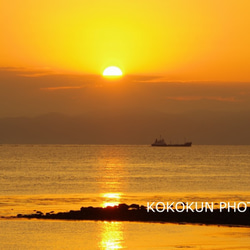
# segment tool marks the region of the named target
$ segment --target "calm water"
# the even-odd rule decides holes
[[[121,203],[132,203],[145,204],[154,201],[208,201],[212,202],[227,201],[250,201],[250,146],[193,146],[189,148],[156,148],[144,145],[136,146],[119,145],[115,146],[85,145],[1,145],[0,150],[0,216],[15,215],[19,213],[29,213],[39,209],[44,212],[55,211],[66,211],[72,209],[78,209],[82,206],[103,206]],[[138,248],[143,247],[143,237],[140,232],[144,232],[145,239],[152,234],[155,238],[162,237],[162,241],[156,240],[152,247],[160,247],[160,241],[171,249],[180,246],[194,246],[191,241],[187,241],[181,245],[177,242],[167,243],[164,231],[172,239],[184,238],[188,228],[194,230],[200,226],[148,224],[138,223],[72,222],[44,222],[5,220],[1,219],[0,226],[6,228],[2,236],[7,240],[11,231],[21,230],[22,234],[27,236],[22,249],[34,246],[28,243],[28,232],[32,231],[37,238],[41,241],[39,234],[45,234],[49,232],[52,239],[60,233],[70,235],[69,228],[75,225],[76,235],[84,234],[83,238],[75,240],[80,244],[96,233],[100,239],[94,247],[106,249],[130,248],[131,240],[131,235],[136,229],[141,238],[138,242]],[[202,227],[204,232],[197,229],[197,235],[204,233],[203,238],[204,242],[199,242],[203,249],[216,249],[205,244],[210,236],[215,237],[212,231],[221,230],[222,238],[218,238],[218,246],[223,246],[223,237],[230,235],[226,229],[207,227]],[[231,236],[238,230],[244,230],[235,236],[236,249],[250,245],[249,241],[237,241],[249,238],[249,229],[232,229]],[[107,236],[120,242],[117,247],[104,246],[101,243],[105,237],[102,232],[106,226],[114,235]],[[16,250],[15,239],[10,246],[2,239],[2,245]],[[51,232],[62,224],[64,232],[57,231]],[[17,241],[21,239],[22,235],[16,235]],[[34,248],[41,248],[38,243]],[[51,228],[48,232],[47,227]]]
[[[194,249],[233,250],[249,250],[250,246],[250,228],[237,228],[209,226],[183,225],[152,223],[114,222],[66,221],[38,221],[34,220],[30,221],[26,220],[22,221],[12,220],[14,221],[0,220],[0,227],[4,228],[0,233],[0,249],[21,249],[25,250],[34,249],[84,249],[88,250],[95,249],[111,250],[112,249],[141,249],[145,250],[156,249],[169,249],[173,250],[184,249]]]

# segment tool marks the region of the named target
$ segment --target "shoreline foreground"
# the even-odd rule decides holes
[[[175,210],[171,211],[158,212],[148,211],[147,207],[134,204],[130,205],[124,204],[119,204],[118,206],[101,208],[103,207],[83,207],[79,210],[71,210],[68,212],[62,212],[54,213],[53,211],[45,214],[39,211],[33,214],[18,214],[15,218],[41,219],[64,220],[89,220],[112,221],[128,221],[139,222],[184,223],[212,225],[244,226],[250,226],[250,207],[247,207],[245,212],[234,211],[233,209],[222,209],[224,210],[216,209],[214,211],[200,212],[184,211],[180,213]]]

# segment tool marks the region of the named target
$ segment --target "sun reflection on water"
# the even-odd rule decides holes
[[[105,193],[101,195],[104,200],[102,204],[102,207],[106,207],[110,206],[112,207],[116,206],[120,204],[120,200],[121,200],[122,193]]]
[[[101,224],[101,240],[100,245],[101,249],[109,250],[112,249],[120,249],[124,248],[123,226],[122,222],[106,222],[105,220],[105,222]]]
[[[100,196],[102,199],[101,207],[106,207],[110,206],[113,207],[119,205],[124,197],[124,190],[126,190],[128,183],[125,178],[128,174],[125,165],[126,160],[122,156],[118,157],[116,156],[125,154],[119,151],[122,149],[117,150],[120,152],[113,151],[108,146],[101,154],[105,155],[105,157],[100,158],[99,179],[98,177],[97,183],[99,184],[100,192]],[[114,249],[119,249],[124,248],[124,224],[121,222],[104,222],[100,224],[101,226],[101,239],[99,243],[100,248],[105,250]]]

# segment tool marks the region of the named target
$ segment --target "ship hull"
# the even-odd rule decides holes
[[[192,146],[192,142],[186,142],[188,143],[180,144],[161,144],[163,145],[159,144],[154,144],[156,143],[151,144],[151,146],[160,147],[191,147]]]

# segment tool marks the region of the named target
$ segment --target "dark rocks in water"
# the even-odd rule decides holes
[[[210,224],[218,225],[245,226],[250,226],[250,207],[247,208],[245,212],[234,211],[232,210],[228,211],[227,209],[219,210],[221,209],[214,209],[213,211],[195,212],[187,211],[179,212],[175,210],[171,211],[172,210],[160,212],[147,211],[147,207],[134,204],[130,205],[124,204],[119,204],[118,206],[102,208],[100,207],[83,207],[79,210],[71,210],[68,212],[62,212],[56,213],[52,212],[44,214],[40,211],[33,214],[24,215],[19,213],[16,218],[26,218],[49,219],[74,220],[87,220],[126,221],[149,222],[160,222],[183,223]]]

